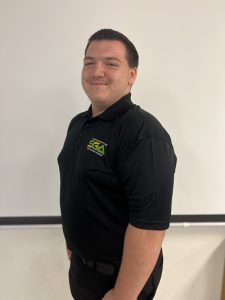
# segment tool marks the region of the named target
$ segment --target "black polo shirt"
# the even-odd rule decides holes
[[[63,148],[58,158],[61,182],[60,199],[63,229],[68,247],[87,259],[100,260],[117,260],[122,258],[124,234],[129,222],[137,228],[157,230],[163,230],[168,228],[170,219],[174,172],[176,163],[176,159],[169,135],[155,117],[133,104],[129,93],[101,114],[92,118],[91,109],[78,115],[71,121]]]

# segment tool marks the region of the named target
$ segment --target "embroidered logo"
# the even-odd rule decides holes
[[[87,149],[95,153],[100,156],[104,156],[106,151],[107,144],[95,138],[92,138],[89,142],[87,146]]]

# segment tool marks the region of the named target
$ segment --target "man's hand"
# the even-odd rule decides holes
[[[102,299],[103,300],[116,300],[114,293],[114,290],[112,289],[108,291]]]
[[[67,248],[67,251],[68,259],[71,260],[72,252],[71,250]]]
[[[123,300],[127,300],[128,299],[122,298],[118,295],[116,295],[116,291],[114,289],[110,289],[112,290],[109,290],[101,300],[119,300],[119,299]],[[134,298],[131,299],[131,298],[128,300],[134,300],[138,299],[134,297]]]

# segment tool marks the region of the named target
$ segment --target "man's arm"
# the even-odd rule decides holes
[[[114,289],[111,290],[104,296],[102,300],[136,300],[140,292],[144,286],[154,268],[157,261],[165,234],[165,230],[149,230],[139,229],[129,224],[127,228],[124,241],[124,245],[122,261],[117,280]]]

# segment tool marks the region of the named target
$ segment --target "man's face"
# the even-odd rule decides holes
[[[109,106],[111,105],[129,92],[131,87],[135,80],[136,76],[136,68],[131,68],[128,63],[126,56],[126,49],[123,43],[119,41],[103,40],[91,42],[87,50],[82,71],[82,85],[85,92],[93,104],[100,106]]]

